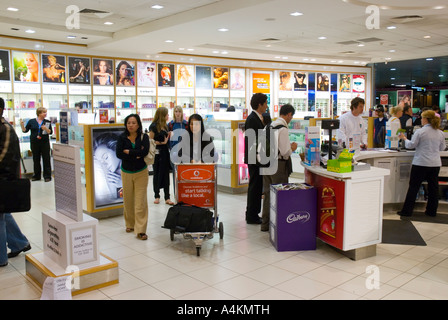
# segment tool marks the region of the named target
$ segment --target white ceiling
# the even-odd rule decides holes
[[[448,0],[314,0],[158,0],[83,0],[79,1],[55,0],[0,0],[0,38],[0,46],[6,46],[16,38],[28,38],[43,43],[51,41],[85,45],[88,51],[109,56],[143,58],[152,59],[161,53],[224,57],[241,59],[326,64],[360,65],[430,57],[446,56],[448,52]],[[79,29],[68,29],[74,16],[66,12],[70,5],[76,5],[80,10],[91,9],[107,12],[100,14],[80,14]],[[369,29],[366,25],[372,14],[365,10],[370,4],[379,7],[379,29]],[[150,7],[155,4],[164,5],[163,9],[156,10]],[[17,12],[7,11],[8,6],[18,8]],[[290,16],[291,12],[302,12],[302,16]],[[405,16],[420,16],[406,19],[393,19]],[[228,32],[219,32],[218,28],[229,28]],[[27,29],[36,30],[34,34],[25,33]],[[67,35],[74,35],[76,39],[68,39]],[[114,25],[105,25],[106,20]],[[396,29],[387,29],[393,25]],[[327,37],[323,41],[318,37]]]

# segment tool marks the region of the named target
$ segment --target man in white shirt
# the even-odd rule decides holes
[[[346,148],[350,149],[367,148],[367,137],[366,128],[362,117],[363,109],[364,111],[365,100],[359,97],[355,97],[357,98],[352,99],[350,109],[351,111],[344,114],[340,117],[340,123],[338,131],[338,141],[345,145]],[[352,145],[349,143],[352,142]]]
[[[274,135],[278,142],[278,160],[277,169],[275,172],[268,172],[269,168],[263,168],[259,171],[263,174],[263,191],[264,197],[262,215],[261,231],[269,231],[270,209],[270,185],[273,184],[288,183],[289,176],[292,171],[292,166],[291,155],[297,148],[297,142],[290,142],[288,125],[294,116],[295,110],[293,106],[289,104],[281,106],[279,118],[271,123],[272,128],[283,126],[275,130]]]

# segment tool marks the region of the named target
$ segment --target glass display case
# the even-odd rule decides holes
[[[304,172],[304,169],[301,163],[300,153],[304,152],[305,148],[305,127],[310,126],[310,121],[301,119],[293,119],[289,124],[289,137],[291,142],[296,142],[298,146],[291,156],[292,161],[293,165],[293,176],[302,176]]]
[[[116,123],[123,123],[125,118],[130,114],[136,113],[136,98],[135,96],[121,95],[117,95],[116,98]]]
[[[93,104],[94,122],[95,124],[108,123],[115,120],[115,104],[113,95],[106,95],[102,96],[93,95]]]

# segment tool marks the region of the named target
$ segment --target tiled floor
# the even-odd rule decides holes
[[[225,300],[244,299],[259,300],[342,299],[346,300],[369,299],[448,299],[448,225],[418,222],[414,224],[426,242],[428,246],[378,244],[376,257],[352,261],[318,240],[318,250],[297,252],[277,252],[269,241],[269,233],[259,232],[259,226],[246,224],[244,218],[246,194],[234,195],[218,192],[218,213],[224,225],[224,237],[221,241],[218,234],[203,242],[200,257],[196,257],[196,250],[193,242],[177,234],[172,242],[168,230],[161,228],[169,207],[164,204],[153,205],[153,196],[150,190],[148,200],[150,205],[148,231],[149,239],[145,241],[138,240],[133,234],[125,233],[123,217],[115,217],[99,220],[99,245],[102,253],[118,261],[119,265],[119,284],[75,296],[74,299],[140,299]],[[42,251],[42,236],[41,211],[54,210],[54,197],[53,182],[47,183],[41,181],[32,183],[32,211],[13,215],[33,246],[31,253]],[[17,257],[10,259],[7,267],[0,268],[0,299],[40,299],[41,292],[25,275],[25,257],[23,253]],[[373,265],[379,273],[379,289],[372,288],[372,273],[368,272]],[[384,212],[386,219],[399,219],[393,212]],[[149,191],[152,185],[150,178]]]

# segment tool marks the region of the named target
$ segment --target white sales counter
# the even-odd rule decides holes
[[[376,244],[381,243],[382,236],[384,177],[390,174],[388,169],[372,167],[368,170],[358,171],[347,173],[337,173],[328,171],[321,167],[308,166],[302,163],[305,169],[305,182],[317,188],[317,237],[328,244],[338,249],[344,254],[355,260],[376,255]]]

